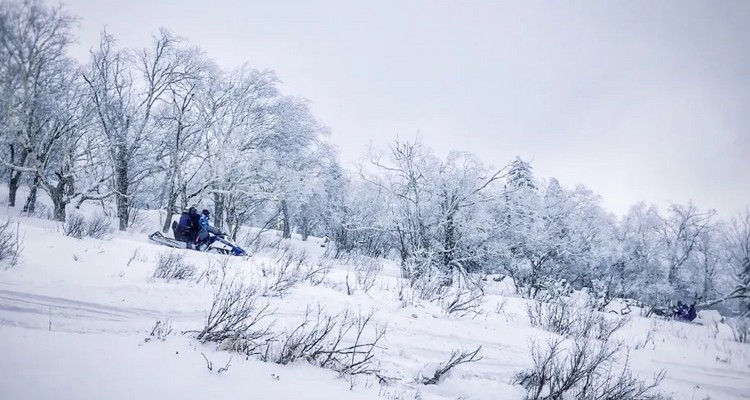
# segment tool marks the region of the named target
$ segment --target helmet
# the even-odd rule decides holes
[[[202,214],[206,216],[209,216],[210,214],[209,210],[205,209],[203,211],[202,209]]]
[[[197,209],[194,207],[190,207],[188,210],[189,213],[192,214],[197,213]]]

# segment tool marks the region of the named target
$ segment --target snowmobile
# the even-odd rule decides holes
[[[226,255],[243,256],[248,253],[238,245],[230,238],[221,232],[212,230],[206,239],[194,244],[194,248],[199,251],[209,252],[213,252]],[[186,242],[165,236],[161,232],[157,231],[149,235],[149,239],[159,244],[174,248],[184,249],[188,247]],[[173,223],[173,230],[175,228]]]
[[[197,250],[201,251],[214,252],[226,255],[243,256],[247,255],[246,251],[237,245],[233,240],[223,233],[217,234],[216,235],[212,231],[206,239],[195,246]]]
[[[655,307],[651,309],[650,314],[652,314],[668,320],[672,320],[680,322],[693,323],[693,321],[697,316],[697,311],[695,308],[695,304],[691,305],[685,304],[678,302],[678,304],[674,306],[662,307]]]

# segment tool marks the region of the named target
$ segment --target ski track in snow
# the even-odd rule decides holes
[[[183,312],[177,311],[166,313],[156,310],[131,307],[121,307],[67,298],[0,289],[0,319],[3,325],[17,326],[35,329],[54,330],[79,333],[100,332],[126,333],[133,331],[133,327],[147,328],[147,324],[153,324],[157,320],[168,318],[172,321],[192,321],[203,317],[203,312]]]

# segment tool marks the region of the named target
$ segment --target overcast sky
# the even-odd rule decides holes
[[[69,11],[81,17],[80,42],[74,54],[83,58],[104,25],[125,46],[146,47],[150,35],[162,26],[203,48],[219,64],[229,69],[246,62],[255,67],[275,69],[284,82],[284,92],[312,99],[314,113],[329,127],[345,166],[359,159],[370,142],[381,148],[397,137],[420,138],[440,155],[457,149],[474,153],[488,164],[503,165],[517,155],[531,161],[538,178],[555,177],[569,187],[581,182],[602,196],[605,207],[619,214],[641,199],[663,205],[692,199],[701,208],[715,208],[725,216],[750,205],[750,1],[485,1],[248,1],[132,0],[126,1],[66,0]]]

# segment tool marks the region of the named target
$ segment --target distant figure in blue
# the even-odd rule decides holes
[[[673,317],[679,319],[687,321],[693,321],[697,316],[697,312],[695,308],[695,303],[689,305],[685,304],[680,301],[678,301],[677,307],[673,311]]]
[[[208,209],[203,209],[201,214],[199,222],[200,227],[200,231],[197,238],[196,243],[198,244],[196,247],[200,246],[204,244],[208,245],[207,241],[209,238],[209,233],[219,236],[223,235],[221,231],[214,227],[210,225],[209,221],[210,219],[210,213]]]

